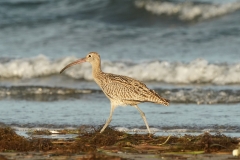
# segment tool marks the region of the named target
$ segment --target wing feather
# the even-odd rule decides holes
[[[108,74],[107,79],[108,83],[104,83],[101,87],[104,93],[111,99],[115,99],[129,101],[135,101],[140,102],[149,101],[149,97],[154,94],[152,94],[151,90],[149,90],[145,84],[132,78],[125,76],[120,76],[113,74]]]

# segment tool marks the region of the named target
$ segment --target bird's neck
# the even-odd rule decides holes
[[[101,66],[101,61],[99,61],[97,62],[92,64],[92,74],[95,80],[97,78],[98,76],[99,75],[102,73]]]

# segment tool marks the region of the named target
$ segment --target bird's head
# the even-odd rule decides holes
[[[94,64],[98,62],[100,62],[100,55],[96,52],[91,52],[88,54],[87,55],[84,59],[87,61],[85,62],[88,62],[92,64]]]
[[[86,57],[79,59],[69,64],[63,68],[60,72],[61,73],[66,69],[74,65],[79,64],[84,62],[88,62],[92,64],[92,65],[95,64],[99,63],[100,61],[100,55],[96,52],[90,52],[90,53],[86,55]]]

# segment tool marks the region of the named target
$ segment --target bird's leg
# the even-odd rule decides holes
[[[149,133],[150,135],[151,133],[151,132],[148,125],[144,112],[136,105],[133,106],[139,111],[142,118],[143,119]]]
[[[110,115],[108,119],[103,127],[100,132],[101,134],[109,124],[110,123],[112,119],[112,115],[114,110],[116,106],[112,105],[112,102],[111,105]]]

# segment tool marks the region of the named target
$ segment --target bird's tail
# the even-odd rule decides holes
[[[168,106],[170,102],[170,100],[164,98],[159,95],[157,94],[159,93],[157,93],[153,90],[150,91],[156,96],[156,99],[154,101],[155,103],[162,104],[166,106]]]

